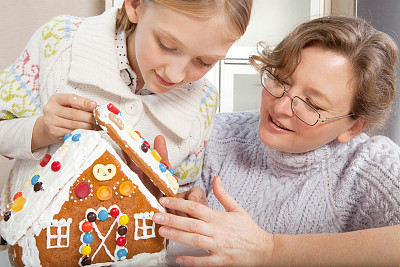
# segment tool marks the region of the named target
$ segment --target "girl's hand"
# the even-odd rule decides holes
[[[272,253],[274,244],[273,239],[273,235],[262,230],[252,219],[247,213],[229,194],[222,186],[219,177],[215,177],[213,183],[214,194],[224,207],[227,212],[213,210],[206,206],[193,201],[177,198],[164,198],[160,199],[160,203],[167,208],[189,214],[191,217],[183,217],[165,213],[158,213],[153,216],[153,221],[164,226],[159,229],[160,236],[170,239],[196,247],[208,250],[211,255],[204,257],[179,256],[176,261],[178,264],[188,266],[222,266],[227,265],[244,266],[267,265],[272,257]]]
[[[65,135],[76,129],[86,129],[91,130],[98,129],[92,111],[97,106],[96,102],[89,99],[72,94],[56,94],[51,96],[48,102],[43,109],[44,115],[38,118],[34,126],[32,137],[32,143],[31,147],[32,151],[45,146],[62,142]]]

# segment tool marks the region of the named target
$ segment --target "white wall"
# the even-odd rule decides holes
[[[0,9],[0,71],[12,64],[21,52],[25,46],[30,37],[38,27],[44,23],[49,19],[55,16],[63,14],[68,14],[76,16],[91,16],[101,14],[105,8],[104,0],[1,0]],[[0,188],[2,188],[10,170],[13,162],[0,156]]]

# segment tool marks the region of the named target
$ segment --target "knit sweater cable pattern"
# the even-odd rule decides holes
[[[203,167],[202,178],[195,182],[194,186],[205,188],[210,207],[215,209],[224,210],[212,192],[211,179],[218,174],[221,178],[223,185],[241,206],[245,208],[258,225],[271,233],[292,234],[317,233],[334,233],[396,224],[400,223],[400,183],[399,179],[400,161],[400,148],[386,137],[380,136],[370,137],[363,133],[344,144],[335,140],[311,152],[296,154],[281,152],[266,146],[259,140],[258,133],[259,115],[254,112],[244,112],[242,113],[225,113],[217,114],[212,136],[208,142]]]

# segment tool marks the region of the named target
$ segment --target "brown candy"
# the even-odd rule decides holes
[[[86,256],[82,259],[81,264],[82,266],[91,265],[92,261],[90,257]]]
[[[10,219],[11,215],[11,211],[7,211],[4,215],[4,221],[6,221],[6,222]]]
[[[110,112],[108,117],[109,117],[110,120],[121,130],[125,129],[124,128],[124,125],[122,121],[122,120],[119,119],[114,113]]]
[[[95,222],[97,218],[97,216],[94,212],[90,212],[87,214],[87,218],[89,222]]]
[[[125,235],[127,232],[127,227],[123,225],[121,226],[119,226],[117,230],[118,234],[121,236]]]
[[[142,151],[146,153],[148,150],[149,149],[147,145],[143,143],[141,146]]]
[[[36,183],[35,183],[34,187],[34,191],[37,192],[41,190],[43,190],[43,183],[42,182],[38,182]]]

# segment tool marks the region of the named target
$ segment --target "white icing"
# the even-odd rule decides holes
[[[52,221],[50,226],[47,227],[47,249],[54,248],[70,247],[69,246],[69,240],[70,224],[72,223],[72,219],[68,217],[68,220],[63,219],[59,220],[54,220]],[[57,233],[54,235],[51,234],[51,230],[52,226],[57,228]],[[51,245],[51,241],[52,239],[56,239],[56,245]],[[62,230],[64,227],[66,231],[65,235],[62,234]],[[66,245],[62,245],[62,241],[64,240],[66,241]]]
[[[154,212],[146,212],[142,213],[134,214],[135,224],[135,231],[134,236],[135,240],[143,239],[147,239],[155,237],[155,224],[152,220],[152,218],[154,214]],[[153,225],[148,226],[146,222],[146,221],[151,220]],[[138,236],[138,229],[142,230],[142,236]],[[148,230],[150,230],[150,234],[148,234]]]
[[[142,139],[139,139],[139,141],[135,141],[131,136],[128,131],[126,126],[121,130],[116,126],[114,122],[110,120],[108,114],[111,112],[107,109],[107,105],[101,105],[96,108],[99,114],[99,119],[107,124],[109,124],[115,129],[117,133],[121,138],[123,140],[133,149],[144,161],[160,178],[165,184],[172,192],[177,193],[177,189],[174,188],[169,181],[166,175],[167,172],[162,172],[159,167],[159,163],[152,155],[150,149],[148,152],[144,153],[141,148],[142,143]],[[120,114],[115,116],[125,123],[126,125],[125,121]],[[106,127],[101,126],[103,130],[107,131]]]

